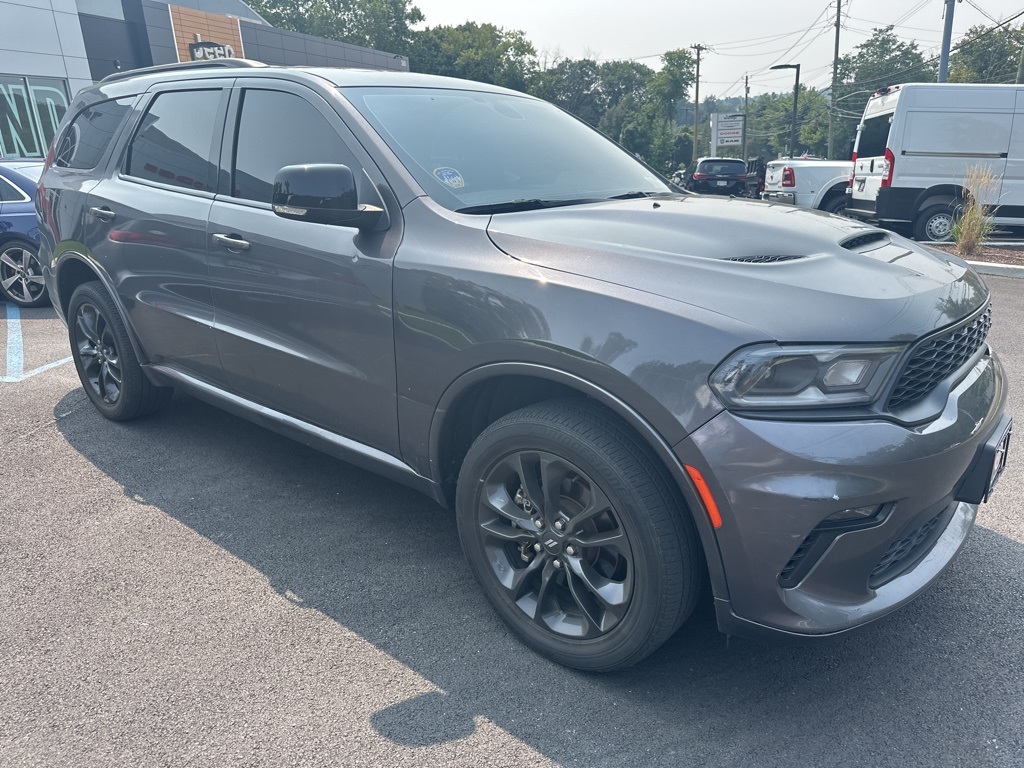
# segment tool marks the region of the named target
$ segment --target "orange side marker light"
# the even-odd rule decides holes
[[[707,483],[698,469],[689,465],[685,465],[685,469],[696,487],[712,525],[716,529],[720,528],[723,522],[716,501],[712,495]]]

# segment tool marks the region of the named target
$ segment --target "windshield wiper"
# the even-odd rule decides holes
[[[535,199],[523,199],[471,206],[455,209],[457,213],[478,214],[491,214],[534,210],[557,207],[599,202],[599,199],[591,198],[569,199],[551,199],[547,200],[533,198]]]
[[[610,196],[606,199],[613,200],[624,200],[638,198],[643,198],[652,197],[654,193],[642,191],[632,191]]]

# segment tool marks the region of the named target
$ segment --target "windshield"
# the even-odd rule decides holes
[[[651,171],[605,137],[550,104],[529,97],[473,91],[413,88],[344,88],[343,93],[356,109],[369,121],[425,191],[440,204],[450,209],[482,213],[524,209],[515,205],[493,210],[489,206],[513,203],[570,203],[649,194],[670,194],[672,190]]]
[[[863,126],[859,129],[857,143],[855,150],[859,159],[884,156],[886,150],[893,113],[887,113],[869,118],[863,122]]]
[[[12,164],[8,166],[23,176],[34,182],[38,182],[41,176],[43,167],[43,163],[33,163],[29,164]]]

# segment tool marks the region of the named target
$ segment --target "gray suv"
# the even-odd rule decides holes
[[[876,619],[908,602],[934,582],[961,548],[1004,463],[1010,434],[1003,369],[986,342],[992,316],[987,286],[965,262],[849,219],[756,201],[677,194],[656,173],[586,125],[543,101],[488,85],[420,75],[333,69],[289,69],[234,61],[164,67],[113,76],[78,95],[60,127],[37,196],[46,283],[63,318],[83,387],[103,416],[119,421],[154,412],[178,389],[422,491],[453,510],[469,565],[497,612],[527,645],[561,663],[590,671],[627,667],[654,651],[684,622],[709,584],[721,630],[730,634],[833,635]]]

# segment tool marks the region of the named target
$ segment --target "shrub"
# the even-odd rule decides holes
[[[963,258],[969,258],[976,255],[993,230],[992,210],[994,206],[981,202],[985,200],[994,200],[999,180],[987,166],[976,165],[967,168],[963,186],[963,203],[959,218],[954,222],[951,233],[956,245],[957,254]]]

